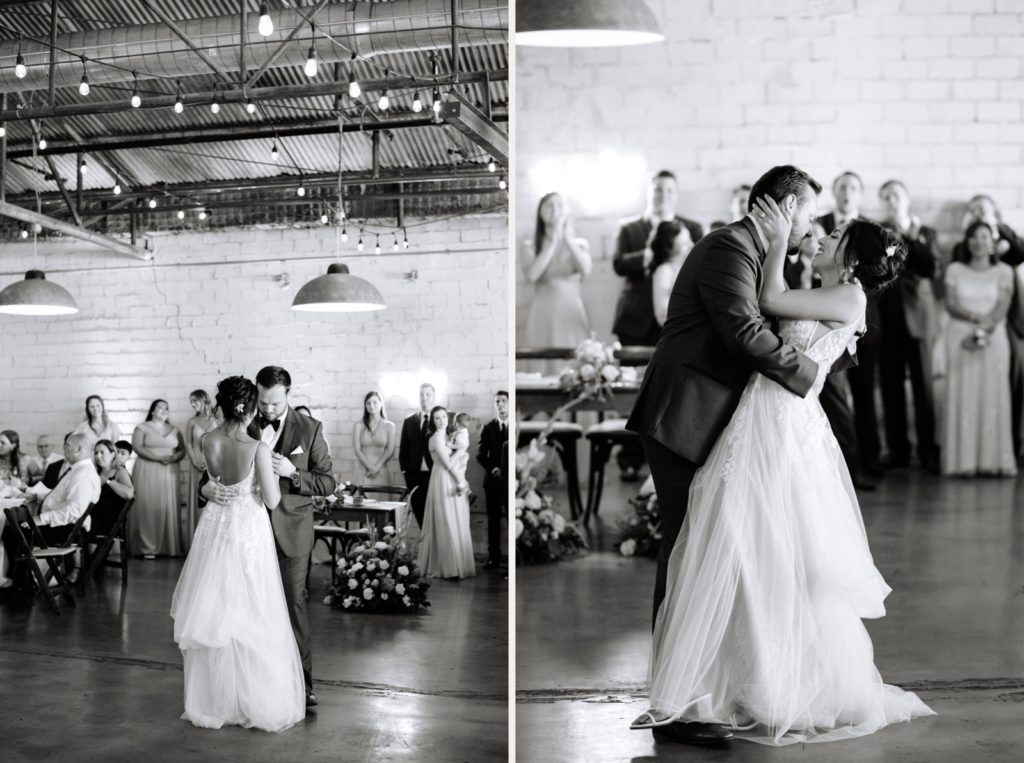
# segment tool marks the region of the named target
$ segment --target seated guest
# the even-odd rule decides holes
[[[64,450],[65,460],[70,466],[65,477],[61,479],[43,501],[36,522],[47,544],[58,545],[64,543],[75,522],[100,496],[100,478],[90,457],[91,451],[86,444],[88,438],[81,434],[71,434],[65,439]],[[87,518],[83,526],[88,530],[91,521]]]
[[[61,458],[50,464],[46,469],[41,483],[52,491],[70,468],[70,464],[65,459]],[[64,440],[64,447],[66,448],[68,440],[74,432],[65,435]]]
[[[27,459],[20,453],[20,439],[18,433],[12,430],[5,430],[0,433],[0,482],[27,482],[28,476]]]
[[[663,325],[667,315],[669,299],[677,277],[683,263],[693,244],[688,230],[675,221],[667,221],[659,224],[651,244],[651,248],[654,255],[652,262],[652,277],[653,303],[655,318],[659,326]]]
[[[73,432],[85,435],[87,439],[87,447],[91,449],[99,439],[104,439],[114,442],[121,438],[121,433],[117,425],[109,419],[105,410],[105,403],[99,395],[91,395],[86,399],[85,410],[86,414],[85,419]]]
[[[48,467],[55,462],[61,460],[60,455],[53,451],[49,436],[44,434],[37,439],[37,457],[30,457],[26,459],[29,480],[28,481],[30,485],[34,485],[42,480]]]
[[[93,509],[91,516],[91,531],[98,534],[108,535],[127,500],[134,497],[134,488],[127,470],[120,464],[115,445],[107,440],[99,440],[93,450],[94,461],[100,478],[101,487],[100,496]]]
[[[995,234],[986,222],[976,221],[967,229],[964,246],[959,248],[960,256],[966,251],[968,259],[951,263],[946,272],[946,308],[950,316],[944,335],[947,366],[943,419],[942,472],[947,475],[1015,475],[1017,470],[1011,430],[1010,350],[1005,321],[1014,292],[1014,273],[1010,266],[997,260]]]
[[[120,440],[115,443],[116,461],[117,465],[131,473],[131,468],[130,462],[134,452],[132,444],[124,440]]]

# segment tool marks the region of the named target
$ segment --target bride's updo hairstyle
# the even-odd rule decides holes
[[[218,383],[217,388],[216,401],[226,420],[243,421],[255,412],[258,392],[255,384],[247,378],[240,376],[231,376]]]
[[[845,242],[843,253],[843,266],[852,269],[852,274],[860,283],[866,292],[873,293],[880,291],[893,284],[902,272],[907,254],[906,248],[900,236],[890,229],[868,220],[856,219],[847,226],[840,242],[840,247]]]

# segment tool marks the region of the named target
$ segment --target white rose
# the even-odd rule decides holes
[[[636,547],[636,543],[634,539],[627,539],[620,544],[620,554],[627,557],[632,557],[635,553]]]
[[[389,544],[383,541],[379,541],[375,543],[375,548],[378,550],[384,550],[389,548]]]
[[[410,607],[412,604],[411,600],[408,596],[404,596],[403,599],[403,603],[406,607]]]
[[[374,598],[374,591],[370,588],[365,588],[363,591],[363,595],[366,600],[370,600]]]
[[[386,600],[388,599],[388,595],[386,592],[382,592],[381,594],[381,598],[382,600]]]
[[[378,565],[379,566],[381,570],[387,570],[390,566],[390,564],[386,561],[388,560],[381,560]]]
[[[405,591],[405,587],[403,583],[398,583],[395,587],[396,594],[400,595],[404,595]]]
[[[397,573],[401,576],[405,576],[409,574],[409,568],[404,565],[397,568]]]
[[[382,530],[385,535],[390,535],[395,533],[395,529],[393,526],[387,525]]]
[[[343,607],[346,608],[350,608],[352,605],[352,600],[350,597],[346,597],[344,601],[343,602]]]
[[[328,606],[331,605],[332,601],[332,597],[331,595],[327,595],[323,600],[323,604]]]
[[[594,365],[587,363],[580,367],[580,376],[585,381],[593,380],[597,374],[597,370]]]
[[[354,589],[358,587],[358,582],[355,578],[350,578],[348,582],[348,585],[350,589]]]
[[[543,504],[541,498],[536,492],[531,490],[526,496],[526,507],[535,511],[541,509]]]
[[[517,497],[515,503],[515,508],[519,511],[526,507],[526,501],[524,497]]]
[[[516,538],[519,538],[523,533],[525,528],[522,520],[518,519],[516,521]]]
[[[611,365],[607,365],[602,368],[601,373],[602,377],[608,382],[614,382],[620,377],[619,370],[616,366]]]
[[[560,533],[564,531],[565,527],[565,519],[561,515],[556,513],[552,522],[554,530]]]

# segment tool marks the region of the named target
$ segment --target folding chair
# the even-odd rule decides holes
[[[77,551],[78,547],[73,545],[50,548],[42,536],[28,507],[20,506],[4,509],[7,520],[7,526],[14,536],[17,548],[11,564],[22,562],[28,565],[35,579],[54,612],[60,614],[60,608],[55,593],[66,597],[74,607],[75,600],[72,588],[61,568],[63,560]],[[76,523],[69,540],[80,529],[88,510]],[[45,560],[48,568],[45,575],[39,565],[39,560]],[[51,588],[48,581],[51,576],[56,578],[57,584]]]
[[[128,562],[129,554],[126,524],[128,513],[134,502],[133,498],[125,501],[124,505],[107,534],[89,532],[83,545],[88,550],[89,544],[96,544],[96,550],[91,553],[86,573],[82,576],[82,580],[91,579],[97,576],[102,569],[109,567],[121,569],[121,587],[126,586],[128,581]],[[119,541],[120,559],[116,561],[108,559],[115,540]]]

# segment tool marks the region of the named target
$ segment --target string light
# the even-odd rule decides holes
[[[247,98],[245,107],[247,112],[251,114],[255,113],[256,109],[256,105],[252,101],[250,98]]]
[[[173,108],[174,112],[180,114],[184,111],[180,80],[177,83],[177,90],[176,99]]]
[[[27,70],[22,53],[22,39],[19,33],[19,46],[14,71],[17,78],[22,79],[27,76]]]
[[[304,197],[306,193],[306,189],[305,189],[300,178],[300,182],[296,190],[296,194],[300,197]]]
[[[115,175],[115,183],[113,187],[113,195],[120,195],[122,192],[122,188],[119,182],[119,180]]]
[[[506,178],[503,174],[499,180],[498,186],[501,190],[505,190],[508,186]]]
[[[83,159],[80,165],[79,169],[81,174],[86,174],[88,167],[85,159]]]
[[[343,242],[347,242],[348,238],[347,230],[345,226],[343,225],[341,233],[341,241]]]
[[[364,250],[364,245],[362,237],[362,230],[360,230],[360,236],[357,244],[357,248],[360,253]]]
[[[199,220],[203,220],[207,219],[208,214],[205,208],[200,208],[198,212],[198,218]]]
[[[181,220],[185,218],[185,214],[184,210],[180,209],[179,209],[176,214],[177,218]]]
[[[409,243],[406,229],[404,227],[403,230],[403,248],[408,249],[409,245]]]
[[[133,108],[139,108],[141,105],[141,98],[138,92],[138,82],[137,73],[133,71],[134,85],[130,103]]]
[[[320,223],[325,225],[329,222],[329,218],[326,212],[327,211],[323,211],[320,217]]]
[[[216,84],[214,87],[214,94],[213,101],[211,104],[211,112],[217,115],[220,111],[219,97],[218,94],[219,88]]]
[[[274,30],[273,22],[269,14],[268,6],[264,3],[260,5],[260,15],[258,25],[258,31],[260,35],[266,37],[272,34]]]
[[[397,233],[393,234],[394,237],[393,242],[393,251],[397,252],[399,249],[399,244],[397,238]]]
[[[0,123],[0,138],[6,137],[6,127],[5,123]]]
[[[150,209],[155,209],[157,206],[157,202],[156,198],[150,198],[148,202],[148,205]]]
[[[488,171],[492,173],[496,171],[496,163],[492,156],[489,160],[487,167]]]
[[[387,110],[389,107],[389,69],[385,68],[385,88],[378,102],[378,105],[381,110]]]
[[[81,58],[83,69],[83,73],[79,87],[79,93],[83,96],[89,96],[90,88],[87,76],[86,67],[86,60],[84,56]]]
[[[441,109],[441,94],[439,88],[435,85],[432,95],[433,100],[432,104],[432,108],[435,114],[439,114]]]
[[[374,252],[378,255],[381,254],[381,248],[379,238],[379,234],[376,235],[376,240]]]
[[[351,98],[358,98],[361,94],[361,88],[355,76],[354,66],[356,59],[356,53],[353,51],[351,59],[350,69],[348,77],[349,89],[348,91]]]
[[[22,228],[20,232],[20,237],[23,239],[27,239],[29,234],[27,229]]]
[[[304,72],[306,76],[312,78],[316,76],[318,70],[315,49],[315,26],[311,21],[311,44],[309,48],[306,61],[304,67]]]
[[[271,152],[270,154],[273,161],[277,162],[279,159],[279,153],[276,144],[276,139],[272,146]]]
[[[38,149],[41,151],[46,149],[48,144],[44,137],[40,136],[38,143]]]
[[[420,95],[419,91],[415,91],[414,98],[412,108],[414,112],[418,113],[422,111],[423,105]]]

